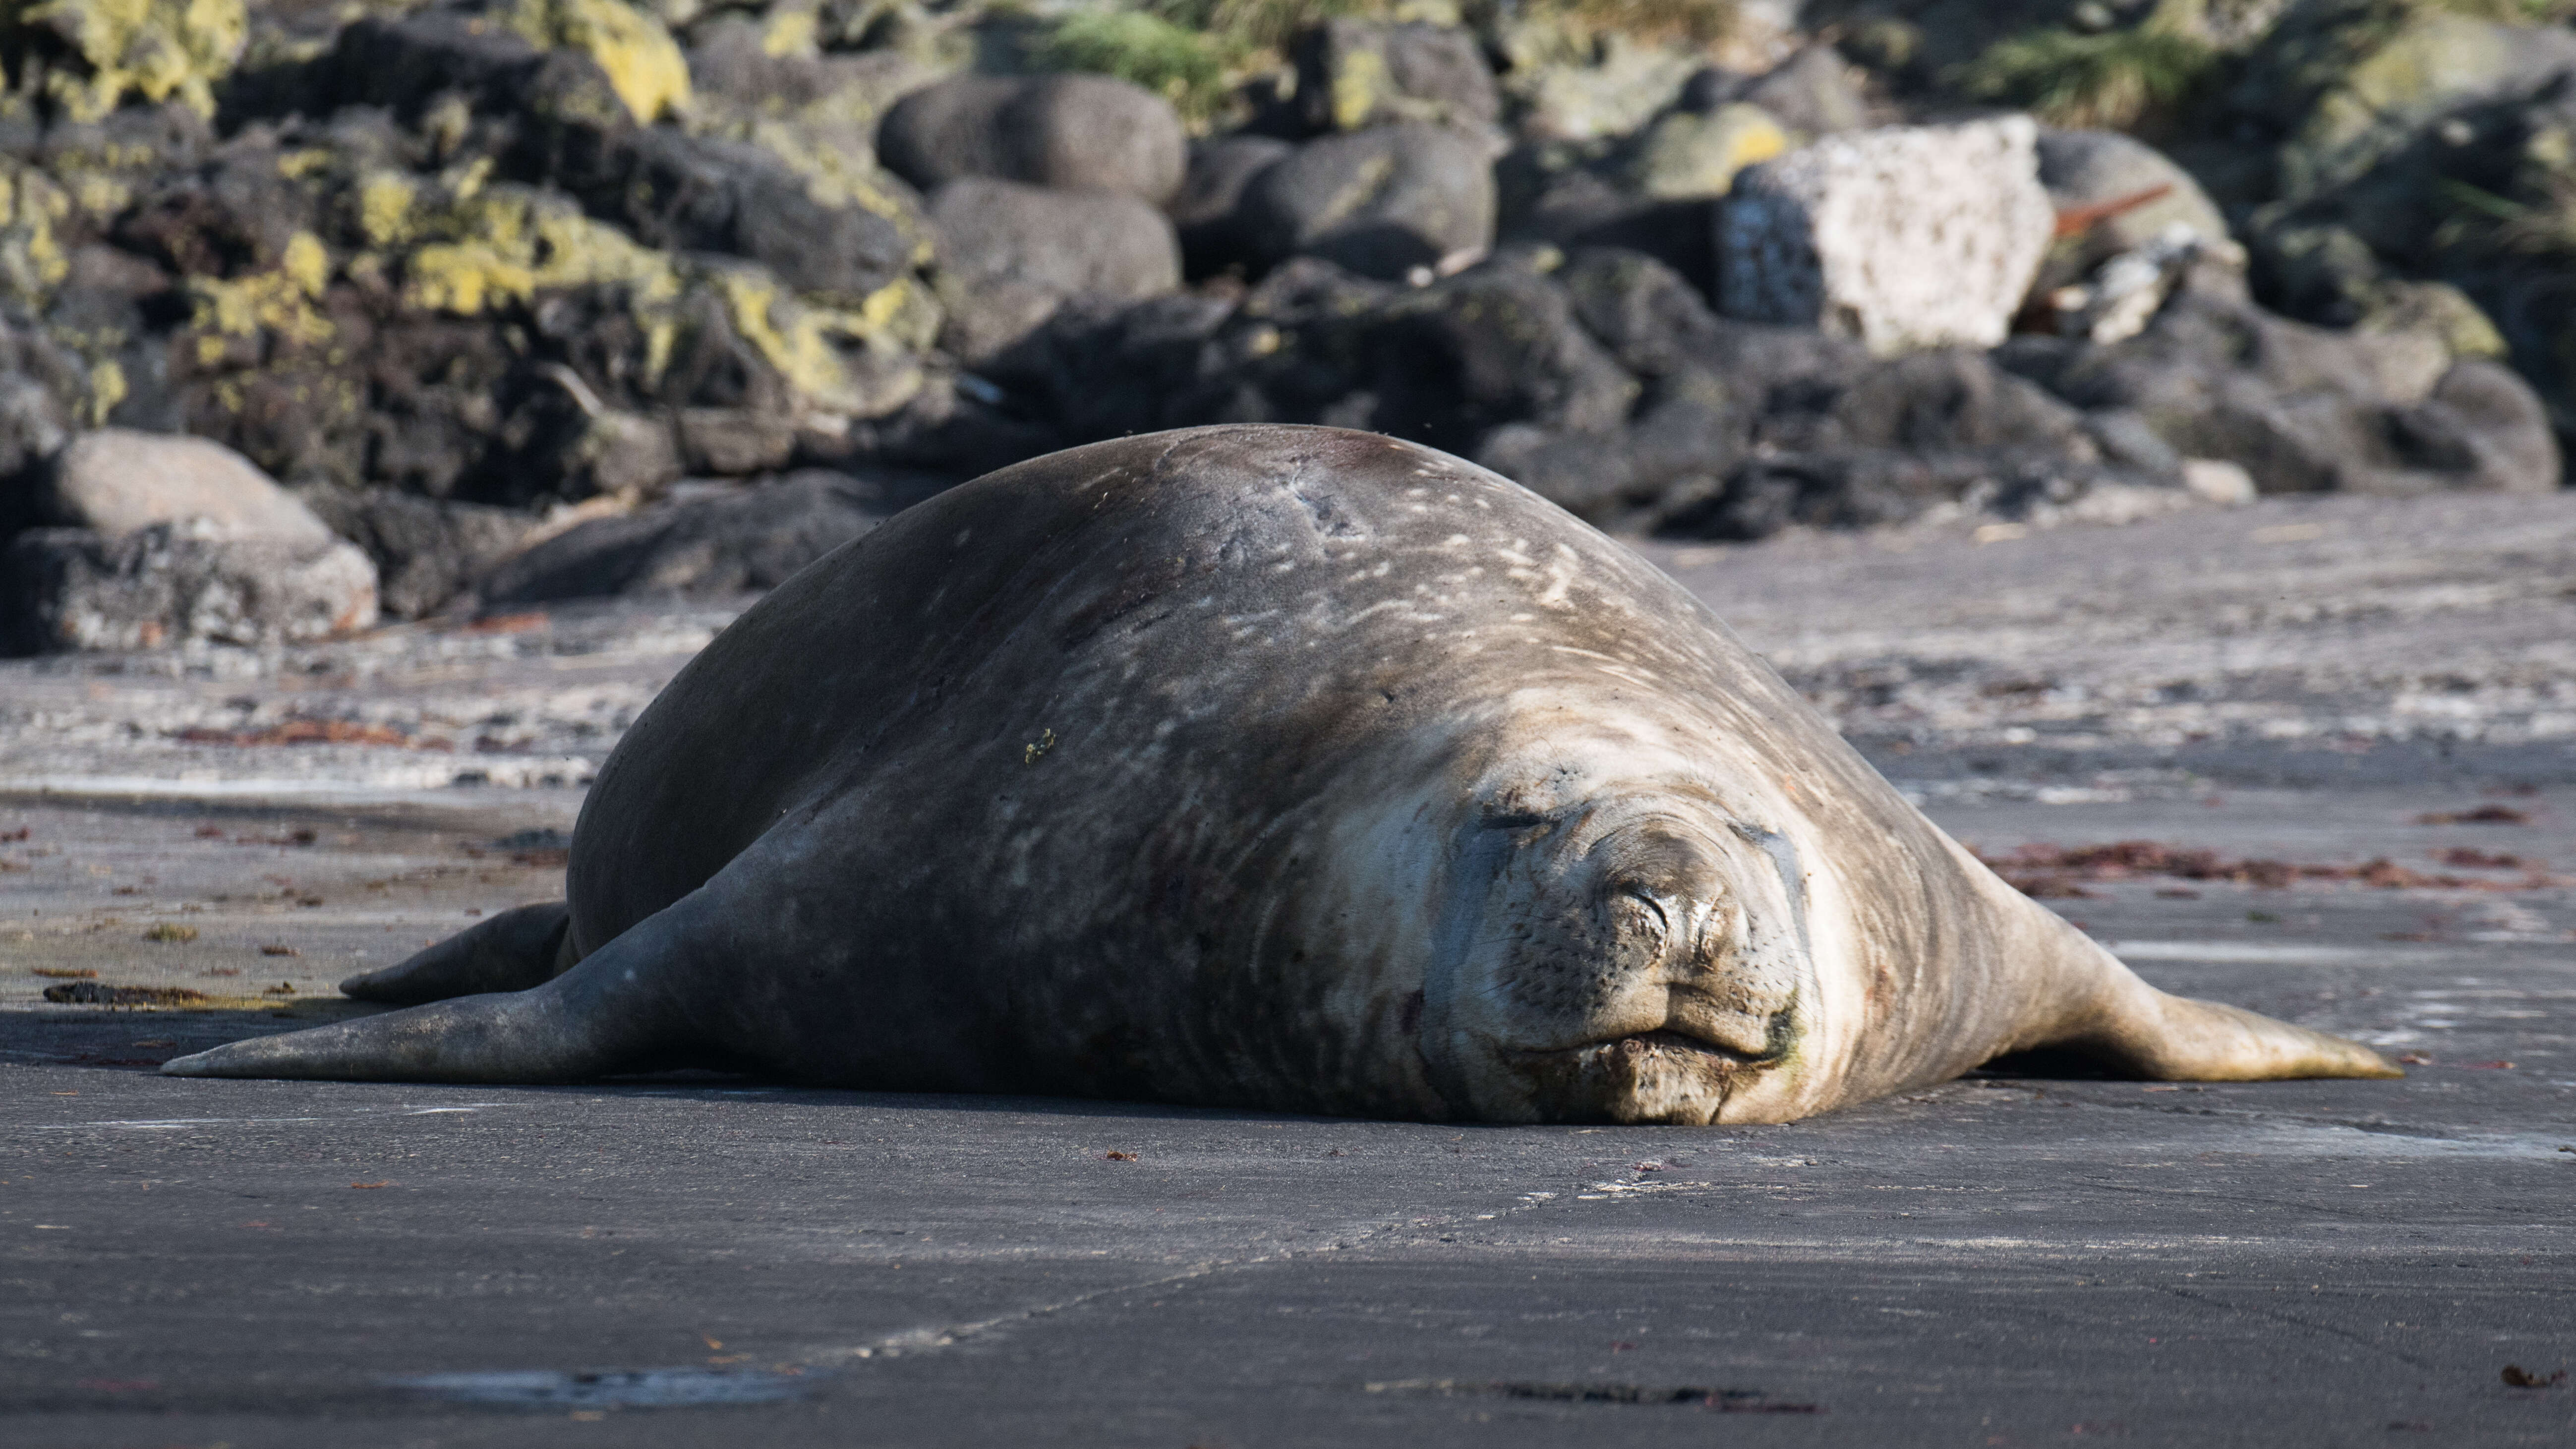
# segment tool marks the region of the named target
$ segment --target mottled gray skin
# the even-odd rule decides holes
[[[1694,598],[1632,553],[1499,476],[1375,434],[1245,425],[1086,446],[1004,470],[925,502],[790,579],[718,637],[648,709],[599,774],[574,836],[567,906],[528,907],[346,987],[354,995],[434,1004],[180,1058],[176,1074],[552,1082],[695,1059],[730,1062],[812,1083],[886,1089],[1074,1093],[1357,1115],[1487,1120],[1780,1121],[1951,1077],[2008,1050],[2069,1045],[2151,1076],[2393,1075],[2366,1049],[2253,1015],[2154,993],[2082,934],[1996,879],[1907,804]]]

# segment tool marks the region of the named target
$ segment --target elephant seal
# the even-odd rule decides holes
[[[1001,470],[918,505],[789,579],[715,638],[646,710],[597,776],[571,845],[567,904],[524,908],[343,988],[357,998],[434,1004],[215,1049],[165,1065],[175,1075],[552,1083],[694,1061],[732,1063],[806,1083],[880,1089],[1081,1094],[1347,1115],[1487,1121],[1775,1122],[1941,1081],[2020,1048],[2072,1047],[2144,1077],[2217,1080],[2398,1074],[2360,1045],[2148,987],[2092,940],[2002,882],[1910,806],[1695,598],[1638,556],[1512,483],[1449,456],[1373,434],[1267,424],[1185,430],[1085,446]]]

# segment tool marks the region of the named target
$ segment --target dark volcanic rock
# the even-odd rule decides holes
[[[1186,163],[1186,139],[1178,118],[1165,101],[1133,85],[1099,76],[1056,75],[1033,77],[959,76],[907,96],[888,113],[878,133],[878,152],[885,165],[926,191],[965,177],[988,177],[1071,191],[1106,192],[1160,205],[1180,187]]]
[[[1240,215],[1265,265],[1299,254],[1318,256],[1362,275],[1390,279],[1489,247],[1494,233],[1495,198],[1489,145],[1480,138],[1435,125],[1408,122],[1314,140],[1260,173],[1246,189]]]
[[[961,359],[977,364],[1028,335],[1067,298],[1082,296],[1131,301],[1173,291],[1180,283],[1179,249],[1171,224],[1159,211],[1128,196],[1058,191],[971,176],[942,186],[931,198],[930,215],[943,237],[949,349]]]
[[[1345,17],[1331,19],[1302,35],[1295,49],[1298,100],[1309,129],[1348,131],[1390,122],[1421,121],[1468,127],[1490,127],[1501,117],[1500,95],[1473,33],[1427,23],[1383,24]]]
[[[386,616],[402,620],[425,617],[464,593],[496,564],[516,551],[538,521],[525,511],[425,498],[392,489],[354,490],[315,487],[299,496],[334,532],[361,547],[377,565],[379,607]]]
[[[498,607],[604,595],[655,593],[711,595],[771,588],[825,553],[862,534],[921,495],[907,480],[880,481],[818,471],[792,475],[777,482],[675,501],[636,515],[588,521],[510,558],[484,578],[477,592],[486,605]]]
[[[872,191],[874,206],[818,201],[813,185],[764,148],[657,129],[637,132],[620,142],[584,194],[589,208],[649,246],[674,250],[730,253],[763,264],[787,286],[851,307],[909,272],[924,231],[918,202],[901,183],[882,177]]]
[[[1296,150],[1290,142],[1258,135],[1232,135],[1194,146],[1184,183],[1166,210],[1178,232],[1186,273],[1196,279],[1245,263],[1258,253],[1257,238],[1240,213],[1243,196],[1257,176]]]
[[[2052,340],[2020,339],[1997,354],[2002,361],[2080,408],[2131,411],[2184,456],[2223,459],[2244,466],[2263,493],[2346,491],[2404,496],[2442,490],[2527,491],[2555,487],[2558,451],[2541,402],[2517,376],[2477,360],[2453,364],[2438,340],[2418,333],[2333,332],[2272,315],[2250,303],[2235,277],[2203,267],[2140,335],[2109,347],[2088,347]]]

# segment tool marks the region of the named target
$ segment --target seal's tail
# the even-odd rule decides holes
[[[342,980],[340,990],[351,998],[400,1005],[410,1005],[475,994],[522,991],[541,985],[570,968],[576,960],[570,945],[570,913],[567,903],[556,902],[511,909],[433,945],[398,964]]]
[[[649,1068],[691,1039],[690,1020],[669,967],[686,900],[632,928],[568,971],[527,990],[463,996],[307,1030],[237,1042],[166,1062],[161,1072],[176,1076],[494,1083],[569,1083],[616,1071]]]

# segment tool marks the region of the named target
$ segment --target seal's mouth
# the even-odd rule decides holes
[[[1720,1120],[1727,1099],[1788,1057],[1792,1041],[1774,1033],[1760,1051],[1750,1051],[1667,1027],[1602,1039],[1571,1047],[1510,1051],[1504,1055],[1528,1089],[1528,1099],[1542,1120],[1701,1124]]]
[[[1577,1049],[1578,1053],[1597,1052],[1635,1058],[1660,1054],[1678,1054],[1685,1058],[1706,1058],[1735,1067],[1766,1065],[1776,1061],[1784,1054],[1784,1049],[1770,1049],[1756,1055],[1667,1028],[1618,1037],[1587,1047]]]

